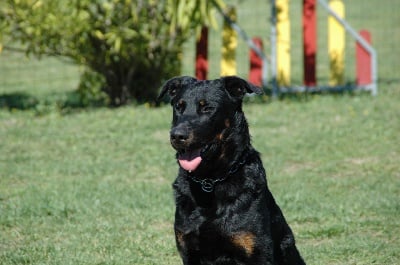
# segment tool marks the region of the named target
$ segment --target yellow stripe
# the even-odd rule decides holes
[[[222,35],[222,48],[221,53],[222,51],[221,68],[221,76],[235,75],[237,74],[236,65],[236,58],[235,53],[238,43],[237,34],[231,26],[226,22],[224,22],[223,30]],[[227,13],[232,21],[236,21],[236,10],[234,7],[230,7]]]
[[[280,86],[287,86],[290,84],[291,74],[291,69],[290,46],[290,30],[289,7],[289,0],[276,0],[277,16],[277,81]]]
[[[335,18],[329,15],[328,22],[328,49],[330,65],[330,72],[329,85],[333,86],[338,85],[344,84],[344,63],[345,41],[345,30]],[[330,0],[329,4],[331,9],[335,11],[342,19],[345,15],[344,5],[341,0]]]

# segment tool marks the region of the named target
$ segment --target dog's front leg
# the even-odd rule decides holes
[[[198,245],[198,242],[193,242],[197,240],[196,239],[195,237],[189,235],[190,239],[182,232],[176,229],[175,230],[175,237],[178,250],[184,265],[200,265],[201,263],[200,257],[198,253],[198,250],[193,249],[193,245],[195,246]],[[192,246],[192,247],[190,247],[191,244]]]

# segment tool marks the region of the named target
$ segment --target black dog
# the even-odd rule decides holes
[[[267,186],[266,175],[259,154],[251,145],[247,121],[242,110],[242,99],[246,93],[262,94],[261,89],[237,77],[229,76],[214,80],[199,81],[191,77],[176,77],[166,82],[158,98],[161,99],[167,92],[170,97],[173,110],[172,128],[170,132],[170,140],[173,147],[177,152],[177,157],[180,167],[178,176],[173,185],[176,203],[175,226],[176,243],[184,264],[305,264],[298,252],[292,232]]]

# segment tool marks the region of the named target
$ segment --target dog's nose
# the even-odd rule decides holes
[[[189,136],[188,131],[182,128],[176,127],[177,128],[173,128],[170,133],[170,137],[171,141],[177,144],[183,144],[188,140]]]

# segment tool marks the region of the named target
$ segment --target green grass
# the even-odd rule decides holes
[[[1,140],[0,214],[0,264],[159,264],[160,252],[163,251],[162,260],[173,262],[176,258],[170,226],[173,213],[173,206],[170,185],[175,172],[174,163],[167,139],[168,132],[166,120],[167,109],[126,108],[117,110],[102,110],[61,117],[57,115],[48,115],[42,118],[33,118],[27,113],[1,113]]]
[[[37,118],[32,111],[16,112],[0,111],[0,264],[180,264],[174,243],[172,228],[174,210],[171,185],[177,170],[174,155],[168,141],[170,108],[166,106],[156,109],[139,106],[122,108],[115,110],[101,109],[61,116],[57,112]],[[399,113],[400,87],[383,87],[379,96],[374,98],[364,94],[335,96],[314,96],[307,99],[277,101],[267,104],[246,104],[245,109],[251,128],[254,146],[260,151],[268,174],[269,185],[295,233],[301,251],[308,264],[400,264],[399,245],[400,179],[398,162],[400,135]]]
[[[177,172],[177,166],[168,139],[171,112],[168,106],[149,108],[145,105],[111,109],[101,108],[73,112],[67,115],[52,106],[40,106],[24,111],[0,109],[0,264],[180,264],[173,237],[173,225],[174,208],[171,184]],[[304,96],[265,103],[246,104],[244,108],[248,118],[254,145],[261,153],[268,176],[269,186],[295,234],[301,252],[308,264],[400,264],[400,164],[400,87],[397,75],[399,31],[398,3],[373,0],[369,1],[353,0],[346,1],[348,21],[358,29],[364,27],[371,29],[379,58],[379,94],[376,98],[363,93],[358,94]],[[31,100],[60,101],[78,85],[79,68],[52,59],[30,60],[4,51],[0,57],[0,95],[22,95],[29,106]],[[239,23],[251,36],[262,35],[268,50],[269,6],[262,0],[238,1]],[[293,42],[293,81],[301,80],[301,46]],[[238,55],[238,74],[246,78],[248,70],[247,50],[240,40]],[[193,40],[185,48],[183,74],[193,74]],[[211,79],[219,75],[219,49],[211,51]],[[320,63],[319,77],[323,82],[328,76],[323,51],[318,56]],[[326,22],[322,16],[321,21],[319,46],[324,47]],[[352,79],[352,56],[349,50],[346,65],[346,78]],[[301,2],[292,1],[293,20],[298,22]],[[300,40],[300,24],[293,23],[294,32],[293,41]],[[219,47],[219,32],[212,32],[212,47]]]
[[[66,63],[66,59],[60,59],[45,57],[38,59],[32,56],[28,57],[22,53],[18,53],[7,50],[5,50],[0,53],[0,94],[17,93],[26,93],[39,98],[54,97],[55,91],[58,94],[77,88],[79,80],[80,68],[71,63]]]

